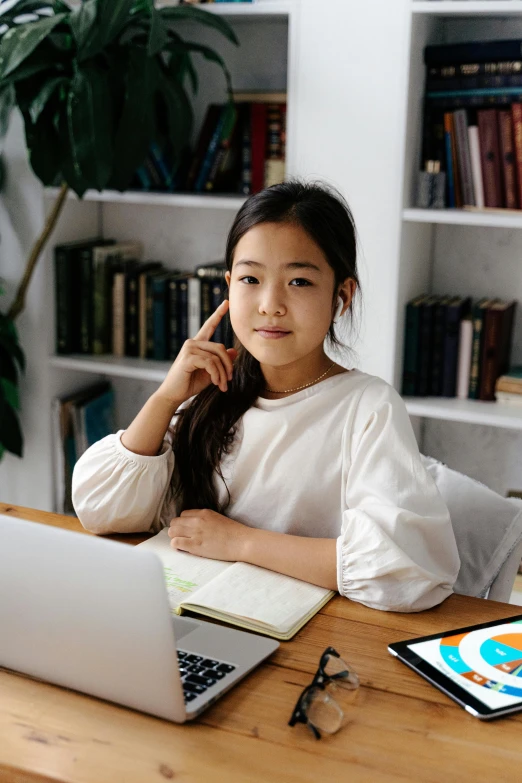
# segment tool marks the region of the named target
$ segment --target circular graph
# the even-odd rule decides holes
[[[458,675],[479,686],[505,694],[522,698],[522,621],[478,630],[443,638],[440,642],[440,653],[446,664]]]

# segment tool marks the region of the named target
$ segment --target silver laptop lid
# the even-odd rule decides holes
[[[185,709],[179,676],[173,627],[165,588],[162,564],[153,553],[124,544],[0,515],[0,665],[51,682],[179,722],[185,720]]]

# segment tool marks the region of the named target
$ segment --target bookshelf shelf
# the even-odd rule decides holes
[[[122,193],[110,190],[104,191],[88,190],[84,195],[82,201],[91,201],[109,203],[136,204],[146,206],[163,206],[218,209],[238,210],[245,201],[245,197],[238,195],[207,195],[175,193],[157,193],[151,192],[129,191]],[[49,187],[44,190],[45,196],[55,199],[60,189]],[[73,192],[69,192],[68,198],[78,201],[78,197]]]
[[[522,431],[522,406],[506,403],[429,397],[425,398],[417,397],[405,397],[404,399],[409,415],[416,416],[489,426]]]
[[[415,0],[412,4],[412,9],[414,14],[453,16],[466,16],[485,15],[492,16],[522,14],[522,0],[437,0]]]
[[[244,3],[226,2],[215,4],[208,4],[201,6],[203,10],[225,17],[237,19],[252,17],[259,19],[287,18],[291,14],[293,6],[292,2],[286,2],[279,0],[261,0],[258,2],[255,0],[251,3]],[[178,0],[171,2],[167,0],[157,3],[158,7],[178,5]]]
[[[403,220],[407,222],[433,224],[492,227],[522,229],[522,211],[500,210],[487,210],[481,211],[457,209],[422,209],[411,208],[403,210]]]
[[[51,367],[67,370],[73,370],[113,377],[121,377],[145,381],[159,382],[163,381],[172,363],[168,361],[160,361],[125,357],[121,358],[110,355],[104,356],[94,356],[74,355],[62,356],[54,355],[49,358],[49,363]]]

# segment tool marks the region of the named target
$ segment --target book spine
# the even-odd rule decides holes
[[[419,341],[418,349],[419,359],[418,390],[417,392],[419,396],[428,396],[431,392],[430,384],[431,378],[430,368],[432,357],[433,323],[433,314],[434,306],[433,302],[428,302],[420,306]]]
[[[460,311],[458,307],[452,306],[448,306],[446,314],[446,324],[444,346],[444,359],[442,385],[442,397],[455,397],[456,391],[457,366],[459,345],[460,319]]]
[[[201,326],[201,281],[196,276],[188,278],[188,322],[189,338],[194,338],[197,334]]]
[[[73,286],[71,261],[68,251],[64,248],[56,247],[54,256],[55,264],[55,308],[56,330],[56,350],[58,354],[66,354],[74,352],[78,349],[75,345],[73,323]]]
[[[463,205],[475,206],[475,199],[474,195],[469,144],[467,115],[466,110],[462,109],[454,112],[454,118],[456,134],[457,150],[457,154],[459,165],[460,180],[462,185]]]
[[[207,277],[197,277],[200,281],[200,327],[209,318],[212,313],[211,300],[211,294],[212,280]],[[213,341],[214,337],[210,340]]]
[[[513,138],[513,127],[511,114],[511,110],[498,110],[498,124],[499,148],[501,164],[503,195],[503,201],[506,208],[511,209],[517,209],[517,193],[515,169],[515,154]]]
[[[131,357],[139,357],[139,331],[138,308],[138,279],[136,273],[131,272],[127,275],[126,282],[126,309],[125,316],[126,320],[125,331],[125,355]]]
[[[227,106],[221,108],[217,123],[213,132],[199,173],[196,181],[195,188],[196,192],[203,192],[211,169],[215,158],[217,154],[218,147],[226,120],[227,114]]]
[[[520,208],[522,208],[522,103],[514,103],[511,107],[513,127],[513,133],[517,189],[517,201]]]
[[[252,193],[256,193],[262,190],[264,185],[264,173],[266,150],[266,127],[267,105],[253,102],[251,105],[251,147],[252,172]]]
[[[478,126],[470,126],[468,129],[471,165],[476,206],[480,208],[484,208],[484,191],[482,173],[480,148],[479,131]]]
[[[516,87],[522,87],[522,73],[510,74],[473,74],[451,77],[434,77],[429,74],[426,83],[426,92],[453,91],[457,91],[477,89],[498,89]]]
[[[435,305],[433,316],[433,342],[431,368],[431,382],[430,380],[431,396],[442,396],[442,376],[444,361],[444,346],[445,334],[446,308],[447,302],[441,301]]]
[[[457,366],[457,381],[456,396],[460,399],[466,399],[468,396],[472,350],[473,332],[473,325],[470,318],[464,318],[460,324],[459,346]]]
[[[188,284],[188,279],[180,281],[179,288],[179,299],[178,297],[179,314],[180,344],[183,345],[186,340],[189,339],[189,307]]]
[[[169,359],[175,359],[181,349],[179,337],[180,332],[179,325],[179,304],[178,300],[179,294],[179,285],[177,280],[171,279],[169,282],[168,290],[169,301],[168,306],[169,328],[168,342],[169,354]]]
[[[473,331],[471,363],[470,370],[470,378],[468,394],[468,399],[478,399],[479,391],[481,363],[484,317],[485,311],[480,302],[473,308],[472,317]]]
[[[251,143],[251,110],[252,104],[248,104],[243,114],[241,134],[241,192],[245,195],[250,195],[252,192],[252,166]]]
[[[515,102],[522,102],[522,88],[506,88],[502,90],[491,89],[487,90],[440,92],[426,94],[426,102],[435,109],[445,110],[467,108],[482,108],[485,106],[508,106]]]
[[[147,276],[145,272],[139,276],[138,291],[138,300],[139,342],[139,357],[143,359],[147,357],[147,320],[146,297],[146,286]]]
[[[484,335],[482,351],[482,367],[479,394],[479,399],[486,401],[494,400],[495,383],[497,378],[500,373],[497,372],[499,363],[499,347],[502,312],[493,308],[488,308],[486,312],[484,326]]]
[[[223,287],[225,283],[224,278],[212,280],[210,295],[211,295],[211,309],[213,313],[216,310],[224,299],[224,295]],[[213,335],[213,341],[217,343],[225,343],[225,333],[223,319],[219,323]]]
[[[112,348],[114,356],[123,357],[125,354],[125,272],[116,272],[113,277],[112,290],[113,315],[112,326]]]
[[[97,261],[94,255],[93,264],[93,354],[98,355],[107,354],[110,350],[110,329],[111,307],[110,276],[110,261],[105,258],[101,261]]]
[[[521,40],[515,39],[510,40],[486,41],[452,44],[440,44],[426,46],[424,52],[424,61],[429,67],[436,66],[445,66],[449,63],[461,64],[468,63],[506,61],[520,61],[522,46]]]
[[[84,247],[79,252],[79,296],[80,326],[80,352],[83,354],[92,354],[93,348],[93,280],[92,247]]]
[[[522,59],[517,60],[461,63],[462,64],[451,63],[429,66],[427,70],[427,75],[428,79],[439,79],[448,80],[458,77],[462,77],[463,81],[469,77],[474,77],[484,75],[490,76],[503,75],[513,75],[520,79],[522,72]]]
[[[167,344],[166,339],[166,325],[167,321],[166,304],[166,285],[165,280],[155,278],[152,282],[152,298],[153,302],[152,306],[153,316],[153,359],[162,360],[168,358]]]
[[[493,109],[477,111],[478,120],[484,191],[484,203],[486,207],[503,207],[500,168],[500,159],[498,139],[498,128],[497,111]]]
[[[223,110],[224,116],[221,133],[217,150],[205,184],[205,188],[208,192],[214,189],[218,172],[222,167],[231,145],[233,135],[237,119],[237,110],[233,104],[227,104]]]
[[[406,306],[405,321],[402,392],[403,396],[417,396],[418,384],[419,358],[419,343],[420,317],[419,306],[410,301]]]
[[[454,164],[452,146],[452,141],[451,137],[452,133],[452,124],[451,113],[444,113],[444,130],[446,150],[446,162],[447,184],[447,202],[449,207],[453,208],[456,206],[455,191]]]

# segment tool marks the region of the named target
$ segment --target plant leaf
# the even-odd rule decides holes
[[[161,95],[165,103],[169,128],[169,142],[174,146],[174,153],[177,158],[189,141],[193,123],[193,113],[191,104],[181,84],[166,77],[162,74],[160,81],[161,91]]]
[[[0,139],[4,138],[7,132],[12,109],[15,103],[15,91],[14,86],[10,83],[8,83],[0,89]]]
[[[78,54],[80,60],[83,54],[83,49],[91,33],[92,28],[96,20],[98,4],[98,0],[84,0],[81,5],[73,10],[69,17],[70,26],[78,48]]]
[[[5,378],[15,384],[17,383],[18,377],[15,364],[12,356],[4,347],[0,346],[0,378]]]
[[[12,408],[16,410],[20,410],[20,402],[19,397],[18,386],[4,378],[0,378],[0,383],[3,388],[5,398],[7,402]]]
[[[99,48],[102,48],[115,39],[120,33],[129,19],[135,0],[98,0],[98,15],[97,19],[95,40],[91,41],[95,51]]]
[[[92,62],[78,70],[73,78],[68,95],[67,114],[70,145],[76,174],[88,182],[90,187],[94,187],[101,191],[105,188],[110,177],[113,163],[113,121],[111,95],[106,72]]]
[[[25,358],[22,350],[15,337],[9,334],[0,334],[0,349],[4,349],[18,364],[21,370],[25,370]]]
[[[129,57],[124,104],[116,134],[114,149],[115,159],[110,186],[123,191],[129,184],[136,169],[145,159],[151,142],[155,135],[155,108],[154,103],[155,89],[161,76],[157,59],[148,57],[145,49],[132,48],[129,53]]]
[[[29,114],[33,123],[36,123],[47,102],[57,88],[61,85],[67,84],[70,81],[65,77],[54,77],[45,82],[42,88],[32,102],[29,108]]]
[[[168,28],[161,16],[155,8],[154,5],[153,0],[151,0],[151,6],[150,29],[147,49],[149,56],[153,56],[164,50],[169,39],[168,32]]]
[[[23,450],[23,438],[18,418],[16,413],[7,400],[2,386],[0,383],[0,446],[4,449],[22,458]]]
[[[212,49],[209,47],[196,42],[182,41],[171,41],[168,46],[169,50],[174,53],[180,49],[189,52],[195,52],[201,54],[207,60],[216,63],[221,67],[226,79],[228,92],[232,93],[232,83],[230,73],[222,57]]]
[[[189,6],[175,6],[173,7],[164,7],[158,9],[158,13],[166,19],[170,21],[181,19],[187,19],[213,28],[218,31],[225,37],[233,43],[239,46],[239,42],[234,31],[228,22],[223,18],[198,8]]]
[[[15,70],[36,48],[48,35],[66,16],[66,14],[59,14],[55,16],[9,29],[0,40],[0,80],[3,79]]]

